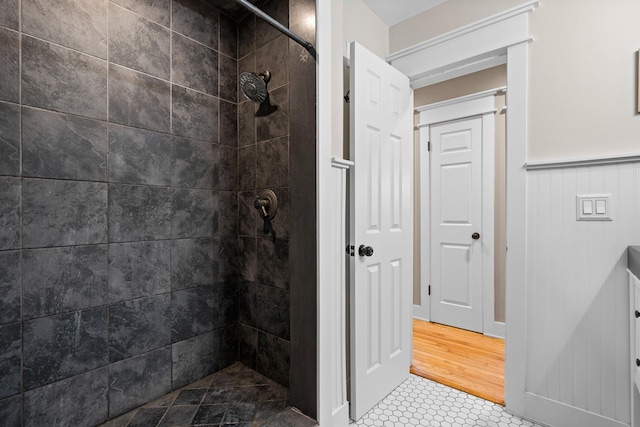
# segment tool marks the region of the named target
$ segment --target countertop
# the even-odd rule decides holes
[[[628,246],[628,268],[636,277],[640,278],[640,246]]]

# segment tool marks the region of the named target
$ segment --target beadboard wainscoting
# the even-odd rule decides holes
[[[527,351],[526,416],[549,425],[566,426],[617,426],[628,425],[630,418],[628,287],[626,271],[628,245],[640,243],[640,162],[535,170],[527,172]],[[609,205],[612,221],[576,221],[576,195],[610,193]]]

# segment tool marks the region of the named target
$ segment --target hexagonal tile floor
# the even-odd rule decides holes
[[[366,426],[393,427],[416,427],[420,426],[437,427],[465,427],[469,426],[478,427],[542,427],[534,423],[508,414],[502,406],[493,403],[415,375],[410,375],[410,377],[358,421],[349,425],[352,427]]]

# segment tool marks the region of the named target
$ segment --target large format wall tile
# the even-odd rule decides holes
[[[225,327],[221,331],[219,358],[220,370],[230,365],[231,365],[239,360],[238,353],[239,332],[238,331],[239,327],[236,317],[236,322]]]
[[[102,305],[108,303],[107,262],[107,245],[92,245],[44,249],[24,250],[22,258],[23,308],[23,319],[47,316]]]
[[[12,175],[16,176],[20,174],[20,106],[8,103],[0,102],[0,175]]]
[[[170,240],[156,241],[115,244],[109,245],[109,291],[111,303],[168,292],[171,288],[170,275],[170,263],[171,257]]]
[[[232,58],[237,59],[238,55],[238,40],[237,33],[238,27],[236,22],[232,19],[221,13],[220,16],[220,31],[219,52],[229,56]]]
[[[238,240],[237,236],[224,236],[220,238],[219,251],[218,256],[220,264],[219,273],[219,279],[225,281],[238,279],[238,265],[237,261],[238,255]]]
[[[109,188],[109,237],[111,242],[120,242],[142,240],[166,239],[170,237],[171,225],[171,198],[172,190],[167,188],[142,186],[119,185],[111,184]]]
[[[238,211],[239,235],[244,236],[256,236],[259,229],[261,232],[264,228],[264,222],[260,217],[258,210],[254,206],[254,202],[256,198],[256,191],[250,191],[238,192],[238,201],[239,207]]]
[[[266,13],[285,27],[289,29],[289,1],[271,1],[266,3],[260,8]],[[255,34],[255,47],[257,49],[278,37],[282,34],[274,27],[262,19],[256,19]]]
[[[218,34],[219,22],[218,11],[203,2],[196,0],[174,0],[172,3],[172,23],[174,31],[186,36],[199,42],[212,49],[218,50]]]
[[[202,238],[200,239],[187,239],[173,240],[171,248],[171,286],[173,291],[203,285],[211,285],[217,281],[217,272],[218,268],[216,239],[210,238]]]
[[[172,79],[174,83],[211,95],[218,96],[218,52],[191,40],[176,33],[173,33],[172,66]]]
[[[288,69],[288,46],[289,40],[285,35],[280,35],[274,40],[256,50],[255,57],[257,70],[269,70],[271,73],[271,79],[268,86],[272,88],[277,88],[289,82]]]
[[[218,218],[218,235],[238,235],[238,217],[239,213],[238,208],[238,197],[236,192],[228,191],[219,191],[219,204],[220,210]],[[251,203],[255,200],[255,196],[254,196]]]
[[[19,321],[21,314],[21,284],[20,251],[0,251],[0,325]]]
[[[259,188],[289,187],[289,141],[288,137],[284,137],[256,144],[256,165],[257,169],[256,174],[256,186]]]
[[[108,415],[108,403],[107,399],[108,383],[108,371],[107,367],[96,370],[26,392],[24,396],[24,411],[25,417],[24,426],[43,426],[47,425],[89,427],[99,424],[106,420]]]
[[[21,389],[21,323],[14,323],[0,327],[0,399],[19,393]]]
[[[171,350],[168,346],[140,356],[115,363],[110,366],[109,379],[109,416],[112,418],[128,410],[141,405],[163,395],[171,390]]]
[[[107,171],[107,126],[104,122],[29,108],[22,108],[23,176],[69,179],[92,181],[106,181]]]
[[[238,167],[237,163],[238,159],[238,151],[235,147],[231,147],[222,145],[220,147],[219,185],[219,189],[232,191],[237,190],[238,182]]]
[[[113,2],[122,6],[142,16],[155,22],[168,27],[170,24],[170,17],[171,11],[169,6],[172,0],[112,0]]]
[[[290,328],[289,291],[265,285],[259,284],[256,290],[256,305],[260,308],[257,314],[257,324],[262,330],[285,340],[289,340]]]
[[[224,55],[220,55],[219,60],[220,65],[219,88],[219,96],[223,99],[232,102],[237,102],[238,94],[238,84],[237,61],[234,59]]]
[[[256,369],[256,364],[258,344],[258,331],[254,328],[241,323],[240,322],[238,330],[239,331],[238,344],[238,360],[245,365],[252,369]]]
[[[285,289],[289,289],[289,244],[288,240],[278,238],[274,243],[270,237],[259,237],[257,245],[258,269],[258,275],[257,280],[262,283]]]
[[[170,293],[162,295],[147,297],[114,304],[109,307],[109,362],[114,362],[171,344],[171,317],[170,312],[171,300]]]
[[[170,83],[116,65],[109,64],[109,118],[111,122],[163,132],[168,132],[170,125]]]
[[[266,376],[285,386],[289,386],[290,347],[289,341],[277,337],[263,332],[258,332],[258,348],[256,358],[256,370]]]
[[[256,104],[249,101],[243,101],[238,107],[238,120],[239,124],[238,129],[238,145],[241,147],[255,144],[256,140]]]
[[[170,159],[172,142],[170,135],[146,130],[110,124],[109,129],[109,178],[110,182],[169,186],[171,179],[171,170]]]
[[[176,343],[172,345],[172,386],[174,390],[201,378],[219,369],[219,346],[220,344],[218,331],[214,331],[199,335]]]
[[[203,286],[177,291],[172,293],[171,309],[172,315],[172,342],[174,343],[210,331],[219,326],[217,293],[216,292],[217,288],[213,286]]]
[[[19,178],[0,177],[0,250],[13,249],[18,249],[20,244],[20,208],[22,187]]]
[[[208,142],[199,141],[178,137],[173,137],[173,143],[171,161],[171,169],[172,173],[171,182],[173,186],[180,187],[209,189],[214,189],[214,169],[216,165],[214,155],[214,145]]]
[[[239,22],[237,34],[238,34],[238,60],[255,51],[255,37],[256,17],[252,14],[248,14],[244,19]]]
[[[18,30],[19,22],[19,0],[0,0],[0,25],[11,29]]]
[[[256,188],[256,168],[258,159],[256,157],[256,143],[248,146],[239,148],[238,151],[238,190],[251,190]],[[265,159],[259,159],[260,163]]]
[[[98,183],[33,179],[23,179],[23,247],[29,248],[104,243],[107,238],[107,184]]]
[[[109,8],[110,25],[109,30],[109,60],[114,63],[153,75],[166,80],[170,78],[170,30],[120,7],[110,3]]]
[[[14,102],[18,102],[19,98],[19,64],[20,54],[19,45],[20,41],[19,37],[19,33],[2,28],[0,28],[0,75],[3,77],[0,80],[0,100]]]
[[[22,41],[22,102],[27,105],[99,119],[107,119],[107,65],[105,61],[58,46],[47,43],[24,35]]]
[[[6,426],[16,427],[20,427],[23,425],[22,420],[22,395],[16,395],[12,397],[0,400],[0,419],[2,419]]]
[[[213,142],[217,142],[218,138],[218,118],[219,102],[218,98],[174,85],[173,87],[172,134],[180,136]]]
[[[89,54],[105,59],[107,55],[107,17],[106,2],[102,0],[85,0],[80,2],[72,0],[58,0],[54,3],[48,0],[22,0],[22,31],[27,34]]]
[[[248,281],[255,281],[257,273],[257,253],[256,255],[257,248],[256,236],[248,237],[239,236],[238,239],[238,258],[239,278]]]
[[[272,104],[278,107],[276,111],[266,116],[256,117],[256,141],[263,141],[289,135],[289,95],[288,84],[270,92],[270,99]]]
[[[217,210],[218,201],[217,192],[208,190],[175,189],[173,192],[173,206],[172,237],[177,238],[200,237],[206,237],[214,235],[214,228],[217,228],[217,224],[214,224],[214,214]]]
[[[24,364],[23,376],[24,389],[28,390],[101,367],[107,365],[107,327],[108,323],[106,307],[47,317],[24,322],[23,340]]]
[[[229,102],[220,101],[220,132],[219,143],[228,146],[238,146],[238,109],[237,104]]]

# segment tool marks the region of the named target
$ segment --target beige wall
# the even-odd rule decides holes
[[[505,114],[495,114],[495,180],[495,234],[494,238],[495,250],[495,321],[504,322],[505,316],[505,273],[506,249],[505,172]],[[414,103],[416,107],[496,88],[506,86],[506,66],[503,65],[422,88],[414,91]],[[420,242],[420,199],[422,191],[419,180],[419,169],[420,147],[418,143],[418,132],[416,132],[415,170],[416,174],[415,178],[414,245],[414,304],[420,304],[421,263]],[[497,95],[496,100],[496,108],[499,112],[505,104],[505,95]],[[419,116],[416,115],[416,124]]]
[[[333,4],[333,23],[337,27],[333,41],[334,52],[342,52],[342,56],[338,57],[337,53],[332,59],[333,91],[333,111],[334,122],[332,151],[334,157],[349,159],[348,144],[348,104],[344,102],[343,97],[347,92],[349,87],[349,71],[343,58],[348,55],[348,43],[356,41],[375,54],[383,58],[389,55],[389,27],[360,0],[331,0]]]
[[[554,160],[639,153],[640,117],[636,112],[636,53],[640,47],[640,27],[637,23],[640,12],[640,0],[600,1],[564,0],[541,0],[540,5],[529,17],[530,31],[535,40],[529,45],[529,70],[528,161]],[[522,3],[518,0],[451,0],[390,28],[390,51],[394,52]]]

